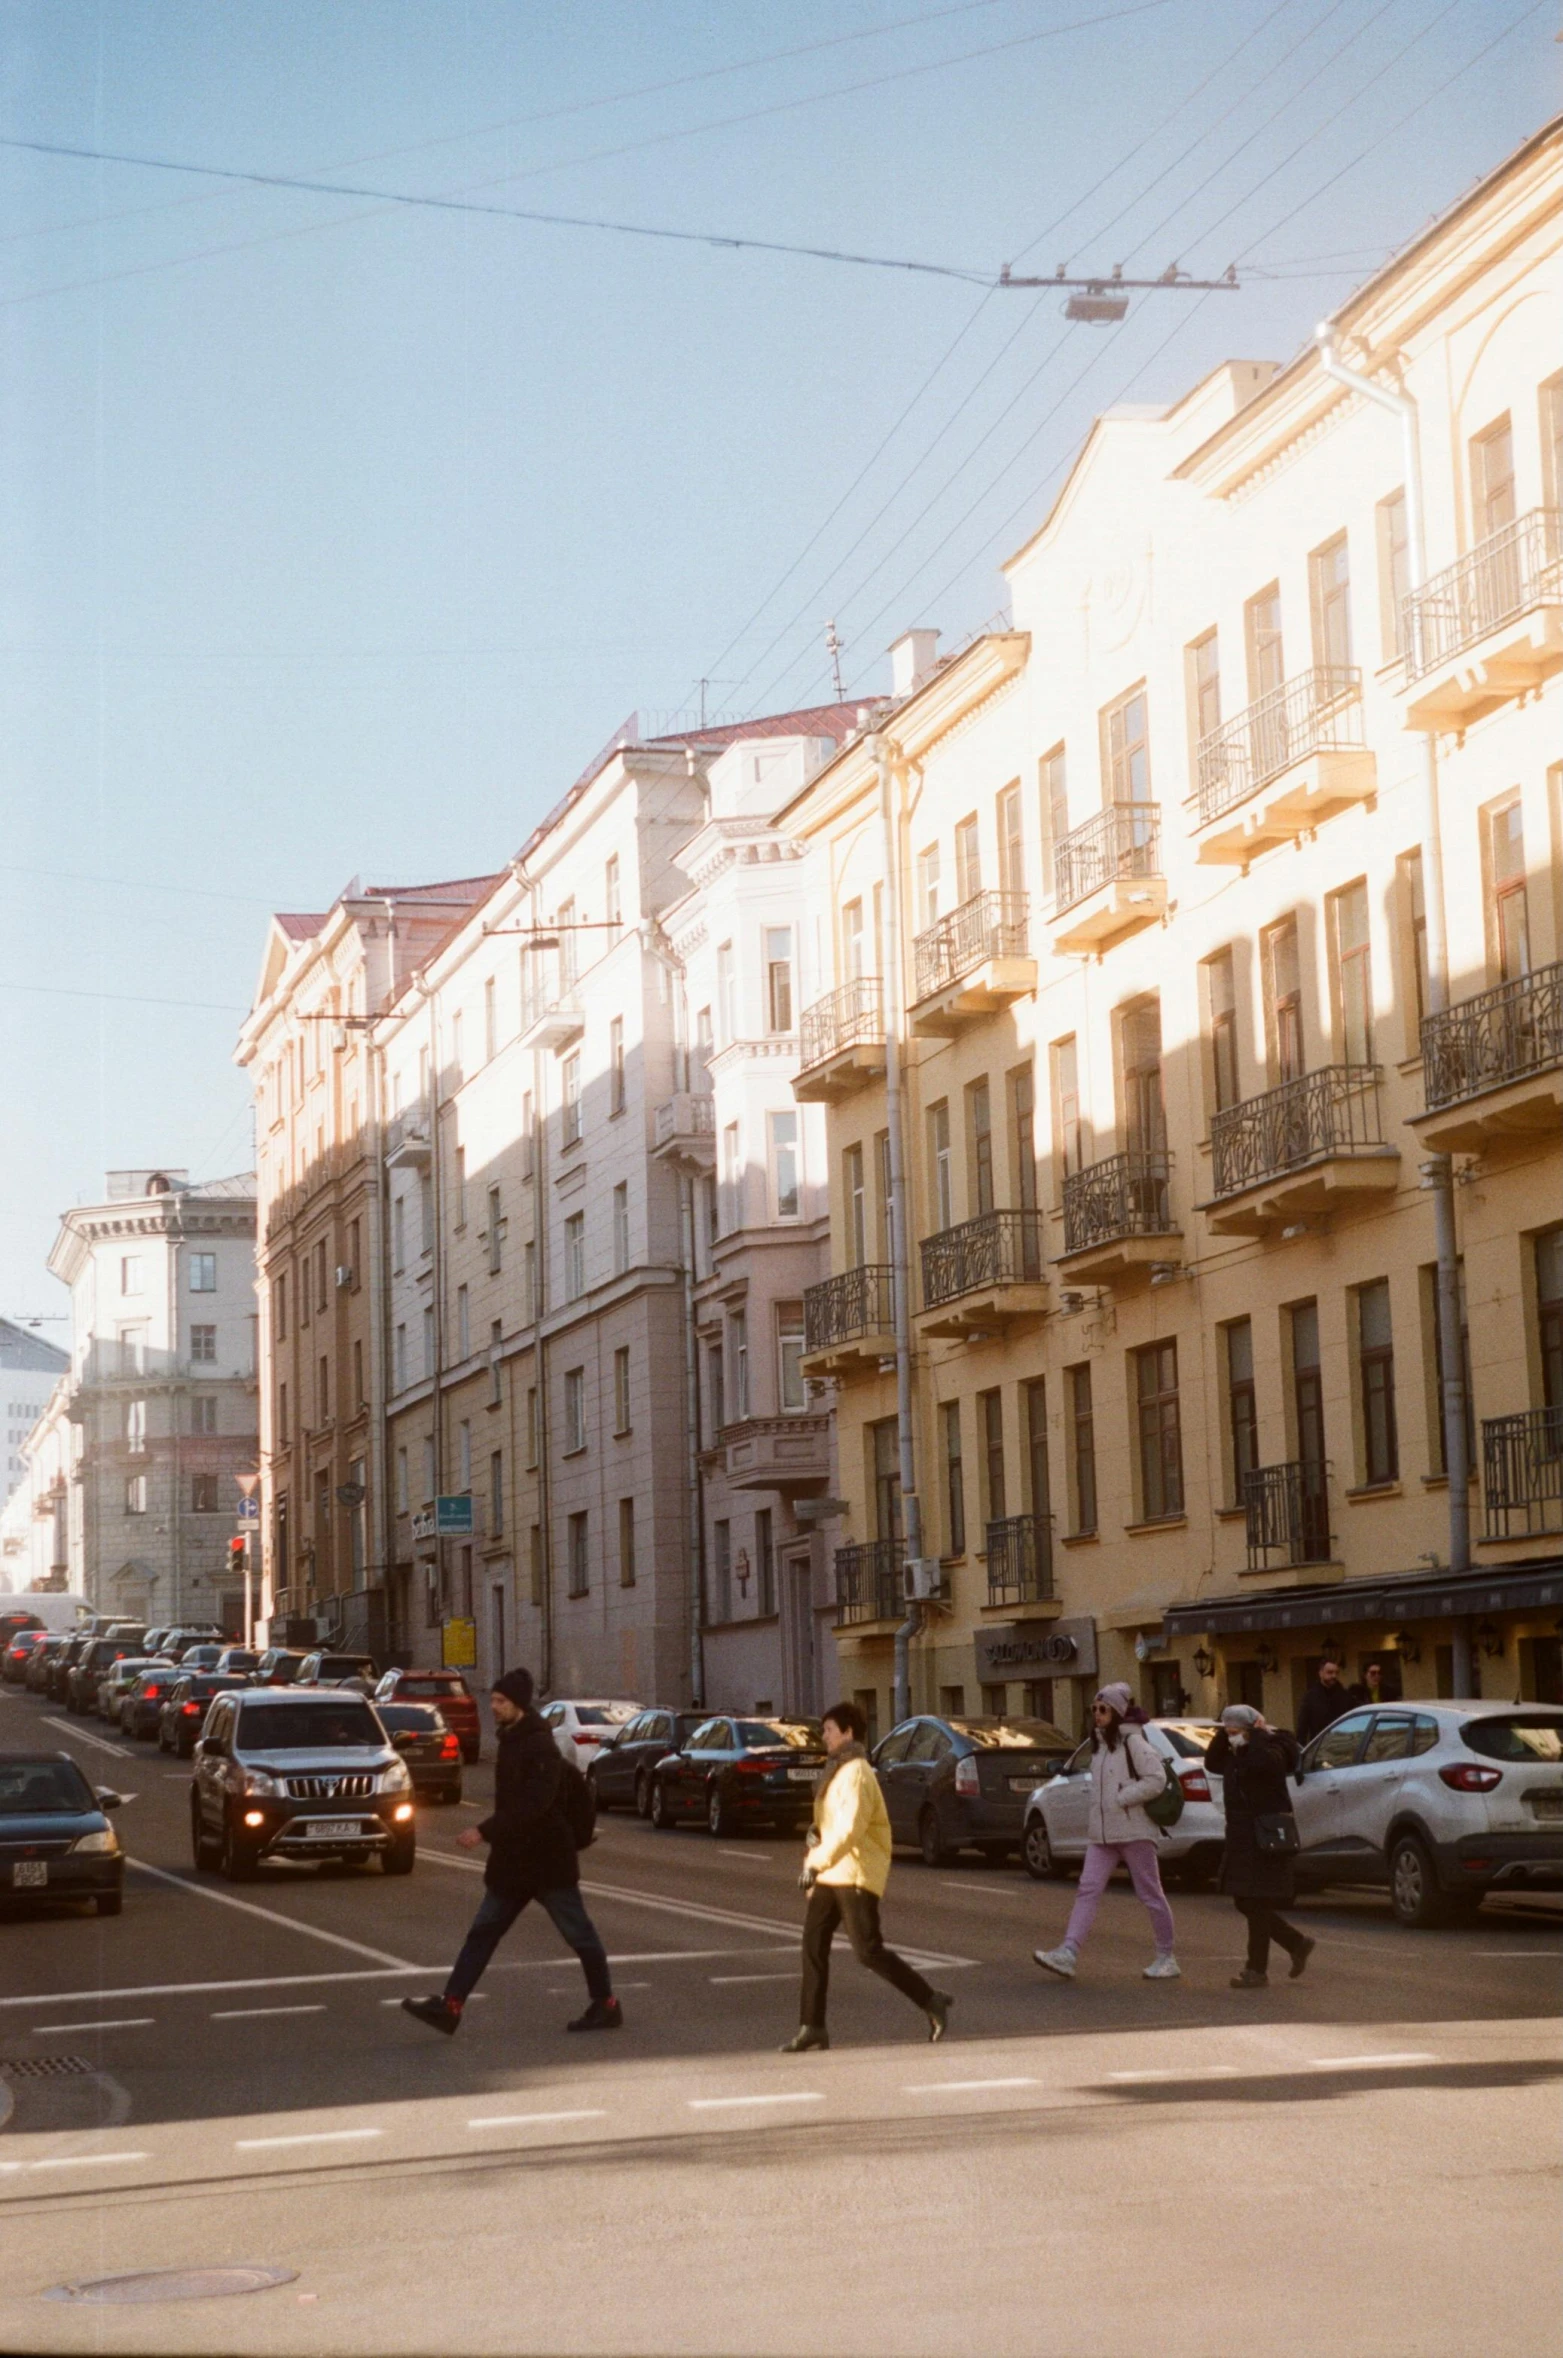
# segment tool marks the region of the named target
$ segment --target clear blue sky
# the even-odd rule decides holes
[[[309,194],[0,146],[0,388],[7,462],[0,474],[0,1121],[0,1314],[59,1308],[42,1265],[59,1208],[96,1192],[106,1166],[176,1162],[208,1176],[249,1162],[246,1096],[230,1055],[272,907],[323,906],[355,870],[378,881],[467,873],[501,862],[626,713],[686,706],[704,675],[715,706],[775,709],[829,693],[822,628],[837,617],[849,688],[882,687],[887,642],[914,621],[964,633],[1001,603],[996,561],[1034,522],[1098,407],[1174,396],[1220,356],[1286,356],[1354,283],[1557,107],[1551,0],[970,0],[598,1],[589,9],[468,0],[10,0],[0,24],[0,134],[75,147],[956,264],[1266,270],[1236,295],[1150,297],[1117,329],[1064,328],[1057,299],[790,258]]]

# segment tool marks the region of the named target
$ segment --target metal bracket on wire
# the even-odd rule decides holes
[[[1221,278],[1207,281],[1190,278],[1174,264],[1156,278],[1126,279],[1119,264],[1108,275],[1070,276],[1061,263],[1051,276],[1016,275],[1007,263],[1001,269],[997,286],[1035,291],[1055,287],[1071,291],[1062,313],[1067,318],[1098,323],[1113,323],[1126,316],[1130,291],[1239,291],[1239,284],[1233,264]]]

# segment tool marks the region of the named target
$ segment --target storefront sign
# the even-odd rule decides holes
[[[990,1684],[1064,1676],[1095,1676],[1097,1672],[1096,1624],[1091,1617],[1037,1623],[1017,1623],[980,1628],[973,1633],[978,1682]]]

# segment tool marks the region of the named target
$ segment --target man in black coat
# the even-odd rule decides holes
[[[1316,1677],[1305,1692],[1298,1712],[1296,1733],[1299,1746],[1305,1746],[1350,1708],[1357,1698],[1342,1682],[1340,1663],[1327,1656],[1321,1663]]]
[[[457,1837],[458,1848],[471,1850],[487,1841],[486,1891],[442,1995],[402,2001],[405,2011],[448,2036],[459,2026],[466,2001],[502,1939],[531,1900],[537,1899],[582,1964],[588,1986],[588,2008],[566,2026],[576,2032],[622,2028],[622,2009],[613,1992],[606,1952],[581,1899],[576,1844],[563,1806],[564,1764],[551,1732],[532,1704],[535,1683],[527,1669],[516,1669],[497,1680],[490,1701],[498,1729],[493,1814]]]

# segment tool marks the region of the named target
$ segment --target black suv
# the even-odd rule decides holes
[[[333,1689],[278,1691],[249,1687],[214,1698],[195,1749],[195,1773],[191,1791],[191,1847],[198,1871],[217,1866],[232,1880],[251,1880],[263,1859],[366,1861],[378,1855],[387,1874],[411,1873],[416,1856],[413,1786],[409,1769],[393,1747],[373,1707],[361,1696]]]

